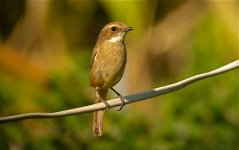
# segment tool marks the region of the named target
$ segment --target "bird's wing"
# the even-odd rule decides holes
[[[93,51],[91,59],[91,64],[90,68],[92,69],[92,67],[94,63],[95,58],[97,53],[97,48],[96,47],[98,46],[96,46]]]

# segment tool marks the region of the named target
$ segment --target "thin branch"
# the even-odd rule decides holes
[[[161,87],[135,94],[126,96],[124,97],[126,105],[127,104],[132,103],[140,101],[154,97],[161,95],[162,95],[176,91],[185,87],[186,86],[203,79],[218,75],[232,70],[235,69],[239,68],[239,60],[237,60],[224,66],[209,72],[200,74],[186,79],[173,84]],[[14,116],[0,117],[0,123],[4,123],[27,119],[40,118],[52,118],[68,116],[96,111],[97,110],[101,110],[106,108],[103,102],[95,104],[91,105],[77,108],[73,109],[70,109],[62,111],[50,113],[30,113],[15,115]],[[114,98],[116,99],[108,100],[107,102],[110,106],[110,108],[120,106],[122,101],[118,98]]]

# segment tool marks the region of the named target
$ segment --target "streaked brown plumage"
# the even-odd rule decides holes
[[[95,94],[96,98],[95,103],[104,102],[108,109],[108,105],[106,101],[106,97],[108,89],[110,88],[116,92],[119,95],[112,87],[119,82],[123,75],[126,63],[127,56],[126,52],[126,48],[124,43],[124,39],[127,32],[134,28],[129,27],[122,23],[118,22],[112,22],[103,27],[100,33],[95,47],[92,56],[91,63],[90,80],[90,84],[95,90]],[[93,134],[96,136],[101,136],[103,133],[103,120],[104,110],[94,112],[93,118]]]

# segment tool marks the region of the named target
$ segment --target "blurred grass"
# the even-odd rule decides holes
[[[54,0],[50,2],[27,1],[17,10],[5,9],[4,16],[0,10],[0,16],[12,17],[25,9],[13,28],[0,33],[1,40],[0,48],[0,116],[31,112],[51,112],[93,104],[93,92],[89,86],[88,79],[91,53],[100,30],[107,22],[120,20],[131,26],[135,27],[135,31],[129,34],[126,40],[129,58],[125,75],[126,79],[121,81],[119,89],[123,89],[127,94],[137,90],[151,88],[175,82],[199,73],[206,72],[226,64],[238,58],[238,39],[237,26],[230,26],[239,17],[235,13],[238,8],[237,2],[191,2],[181,1],[174,4],[163,1],[76,1],[66,0],[58,1]],[[105,132],[103,137],[97,138],[92,136],[92,113],[62,118],[29,120],[0,125],[0,149],[134,149],[209,149],[230,150],[239,149],[238,138],[239,140],[238,70],[198,82],[177,92],[127,106],[120,112],[111,109],[105,116]],[[149,43],[158,43],[160,39],[165,39],[165,44],[152,48]],[[183,25],[182,31],[169,34],[169,30]],[[190,23],[184,24],[189,17],[184,17],[195,8]],[[186,15],[176,19],[171,16],[181,13]],[[1,22],[1,32],[7,24],[5,17],[5,22]],[[167,20],[174,20],[168,27],[164,24]],[[229,22],[224,22],[222,15],[226,15]],[[13,0],[7,5],[15,4]],[[226,12],[222,14],[220,8]],[[161,35],[158,40],[157,35]],[[109,94],[109,98],[113,96]]]

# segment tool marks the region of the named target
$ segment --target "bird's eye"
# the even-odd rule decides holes
[[[111,27],[111,29],[113,32],[116,31],[116,27],[114,26],[115,27]]]

